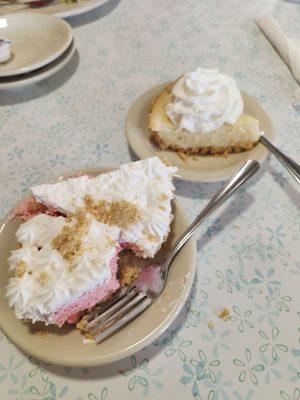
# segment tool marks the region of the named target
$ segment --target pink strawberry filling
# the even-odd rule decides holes
[[[136,244],[128,242],[125,242],[125,241],[121,239],[120,241],[119,239],[119,243],[120,245],[123,249],[127,249],[132,250],[137,256],[140,252],[140,250],[139,248]]]
[[[131,249],[136,255],[140,255],[140,249],[135,244],[126,242],[120,238],[119,242],[119,246],[116,250],[116,256],[110,261],[111,278],[106,283],[98,285],[93,289],[85,293],[79,298],[71,304],[61,308],[50,316],[50,322],[60,327],[65,323],[69,323],[71,324],[76,323],[82,311],[94,306],[105,299],[110,294],[116,291],[120,286],[116,276],[118,267],[117,265],[118,255],[123,248]],[[12,217],[20,217],[22,220],[26,221],[41,213],[47,214],[53,216],[64,215],[53,207],[45,205],[36,201],[37,200],[32,195],[19,203],[14,210]]]
[[[55,216],[64,215],[58,211],[53,207],[49,206],[46,206],[41,203],[37,202],[35,198],[31,196],[23,200],[17,205],[13,211],[13,213],[12,217],[19,217],[23,220],[26,221],[36,216],[37,215],[44,213],[53,216]]]
[[[66,322],[71,324],[76,323],[81,312],[89,308],[94,306],[98,303],[102,301],[110,294],[116,291],[119,287],[119,283],[116,277],[117,271],[117,264],[118,254],[122,248],[118,247],[116,251],[116,254],[110,263],[111,277],[106,283],[98,285],[93,289],[85,293],[70,305],[61,308],[53,314],[50,317],[51,322],[61,327]]]

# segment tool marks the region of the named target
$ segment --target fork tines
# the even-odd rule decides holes
[[[121,290],[117,296],[113,298],[114,299],[102,308],[94,310],[89,316],[85,330],[89,333],[95,336],[95,342],[98,343],[122,327],[146,309],[151,304],[152,299],[142,292],[138,290],[134,285],[125,290]]]

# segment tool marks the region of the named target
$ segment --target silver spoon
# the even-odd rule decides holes
[[[263,131],[260,137],[260,143],[261,143],[277,158],[291,175],[294,178],[299,185],[300,183],[300,165],[296,163],[296,162],[284,154],[277,148],[264,136],[264,132]]]

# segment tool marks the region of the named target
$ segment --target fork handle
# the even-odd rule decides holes
[[[257,161],[253,160],[247,160],[242,166],[225,184],[215,195],[204,208],[199,215],[193,222],[179,238],[172,247],[169,251],[166,256],[165,263],[166,268],[168,268],[172,260],[177,253],[192,235],[202,222],[213,212],[241,186],[255,173],[257,172],[260,167],[260,165]]]
[[[296,181],[299,185],[300,183],[300,165],[298,164],[293,160],[284,154],[276,147],[262,134],[260,137],[260,142],[277,158],[291,175]]]

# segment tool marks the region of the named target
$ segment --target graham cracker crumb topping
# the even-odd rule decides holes
[[[164,200],[168,200],[168,196],[164,193],[160,194],[161,195],[157,198],[162,201]]]
[[[50,277],[49,276],[46,272],[41,272],[39,276],[39,279],[38,279],[42,286],[48,282]]]
[[[74,216],[76,220],[75,224],[65,225],[62,230],[57,236],[53,238],[51,243],[52,247],[60,253],[64,259],[70,262],[76,257],[82,254],[82,237],[86,234],[88,227],[89,223],[84,212],[80,211]]]
[[[16,265],[15,271],[14,273],[15,277],[19,277],[19,278],[23,277],[24,274],[26,270],[26,263],[23,261],[19,261]]]
[[[133,204],[129,202],[123,200],[119,201],[114,201],[110,202],[103,200],[98,201],[100,202],[95,202],[90,195],[86,195],[84,199],[85,207],[86,212],[91,214],[99,221],[106,224],[111,225],[116,225],[124,227],[137,222],[140,218],[140,214],[138,208]]]
[[[154,242],[158,241],[158,237],[155,235],[151,234],[147,234],[147,236],[148,240]]]
[[[121,265],[118,272],[118,278],[120,285],[121,288],[125,286],[130,285],[135,282],[138,276],[141,268],[136,265]]]

